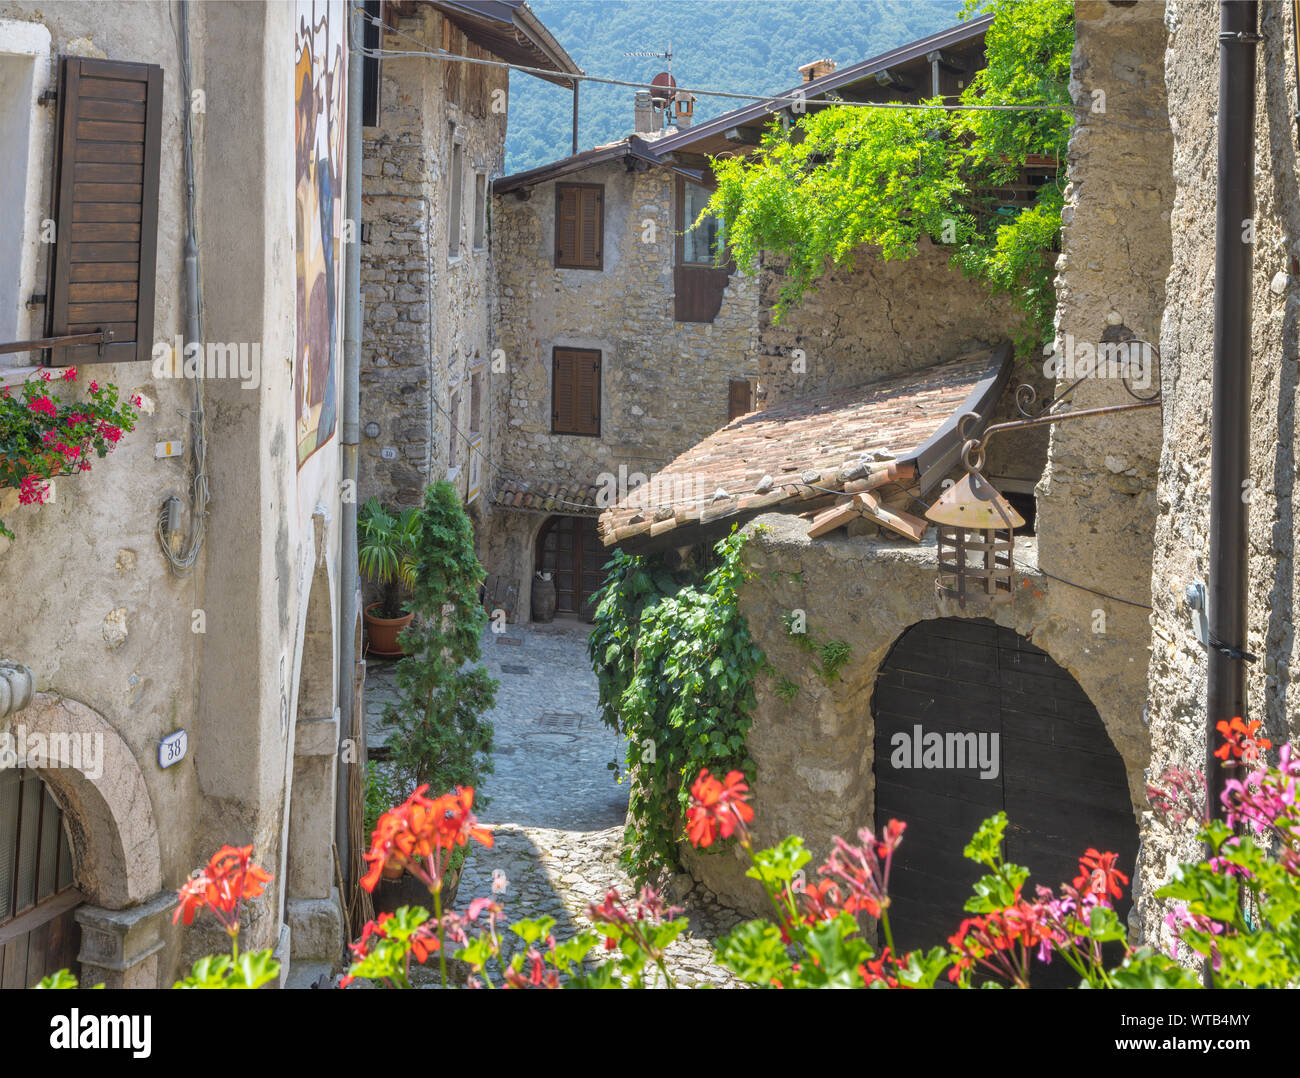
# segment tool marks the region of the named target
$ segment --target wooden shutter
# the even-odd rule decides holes
[[[555,263],[557,267],[603,269],[603,186],[588,184],[556,184]]]
[[[600,431],[600,352],[592,350],[566,349],[556,348],[553,353],[553,383],[552,432],[559,433],[599,436]]]
[[[53,366],[149,359],[152,352],[163,74],[157,65],[65,57],[60,76],[54,252],[51,265],[48,314],[50,337],[108,329],[114,341],[101,351],[96,345],[52,349],[48,363]]]

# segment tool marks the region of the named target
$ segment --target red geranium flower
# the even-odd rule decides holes
[[[179,904],[174,912],[173,923],[183,918],[185,924],[190,925],[198,912],[204,908],[210,909],[231,935],[237,934],[240,908],[243,900],[260,896],[272,876],[251,861],[252,845],[238,848],[226,845],[214,854],[207,866],[200,870],[179,889]]]
[[[1080,859],[1080,875],[1073,880],[1073,887],[1101,897],[1108,895],[1116,899],[1122,898],[1122,890],[1118,883],[1128,884],[1130,878],[1115,867],[1118,854],[1111,852],[1102,853],[1090,847]]]
[[[747,824],[754,818],[753,808],[747,803],[748,787],[741,772],[733,769],[722,782],[714,777],[704,768],[691,788],[691,804],[687,811],[688,839],[695,847],[709,847],[718,837],[727,838],[734,833],[740,833],[743,840],[748,838]]]
[[[1230,756],[1234,762],[1238,760],[1253,765],[1259,761],[1264,751],[1272,747],[1271,740],[1257,735],[1264,723],[1256,718],[1244,723],[1241,717],[1234,717],[1229,721],[1219,721],[1215,728],[1225,737],[1225,743],[1215,753],[1216,757],[1228,763]]]

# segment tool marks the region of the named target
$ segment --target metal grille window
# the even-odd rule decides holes
[[[38,775],[27,769],[8,768],[0,772],[0,926],[72,885],[74,881],[73,863],[61,809]]]

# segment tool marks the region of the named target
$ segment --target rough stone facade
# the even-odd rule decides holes
[[[80,907],[82,976],[114,986],[170,987],[184,963],[224,944],[224,936],[170,924],[176,888],[222,844],[248,845],[276,878],[251,909],[244,947],[274,947],[285,960],[303,955],[291,931],[305,899],[330,922],[312,939],[336,959],[343,931],[330,854],[338,722],[335,712],[341,457],[336,436],[299,468],[295,449],[293,363],[295,347],[294,178],[294,5],[191,5],[194,85],[204,89],[209,109],[196,118],[197,220],[203,259],[204,327],[208,341],[258,341],[266,358],[255,389],[229,377],[205,380],[210,503],[205,542],[192,575],[172,575],[156,538],[159,508],[169,495],[187,501],[186,457],[155,459],[155,442],[185,440],[191,387],[185,380],[156,376],[147,361],[98,366],[92,374],[145,401],[137,428],[87,475],[56,480],[57,499],[40,509],[12,508],[13,491],[1,513],[17,539],[0,543],[0,654],[32,669],[37,692],[31,705],[0,718],[0,732],[33,731],[103,738],[102,776],[71,766],[40,773],[68,815],[84,904]],[[164,70],[154,340],[171,343],[184,329],[182,142],[184,100],[174,7],[169,4],[0,3],[0,54],[18,32],[45,40],[36,71],[52,87],[58,54],[161,65]],[[29,159],[27,180],[48,207],[56,109],[32,105],[40,154]],[[159,765],[159,739],[179,729],[189,732],[189,755],[165,770]],[[23,294],[43,291],[41,257],[21,283]],[[36,371],[5,366],[0,384],[19,385]],[[305,769],[294,765],[310,752],[318,762]]]
[[[674,321],[674,175],[662,167],[633,172],[617,161],[566,176],[562,182],[601,183],[605,188],[603,270],[555,268],[554,261],[555,181],[537,184],[524,202],[511,193],[494,198],[494,254],[497,276],[494,348],[501,348],[508,375],[493,382],[494,407],[505,423],[497,454],[498,474],[542,486],[550,482],[598,484],[602,475],[649,475],[728,421],[728,381],[757,376],[758,286],[756,277],[734,272],[713,323]],[[600,437],[551,434],[552,349],[557,346],[599,350],[602,356]],[[484,555],[488,570],[518,584],[518,609],[528,616],[534,539],[546,517],[494,508]]]
[[[480,236],[477,232],[479,205],[491,215],[490,182],[503,171],[508,77],[502,68],[439,62],[416,56],[385,59],[379,125],[364,129],[364,210],[367,232],[362,248],[365,319],[362,354],[362,414],[379,425],[378,434],[363,433],[358,469],[361,500],[377,495],[386,505],[419,505],[425,485],[447,476],[464,494],[469,494],[469,445],[479,436],[482,456],[491,455],[495,412],[490,408],[489,293],[492,271],[490,215]],[[398,19],[397,30],[437,48],[449,34],[451,52],[482,58],[490,55],[425,5],[415,14]],[[458,160],[461,171],[458,255],[450,250],[453,163]],[[479,431],[471,431],[471,378],[480,382]],[[386,31],[384,45],[395,51],[411,48],[411,42]]]
[[[1042,442],[1026,431],[994,440],[987,472],[1037,480],[1037,538],[1016,543],[1018,585],[1011,605],[951,611],[934,593],[935,551],[932,535],[919,547],[842,534],[808,541],[804,522],[771,515],[756,522],[745,560],[757,573],[741,599],[761,647],[801,688],[793,708],[762,683],[749,744],[757,765],[755,804],[763,842],[800,832],[819,857],[834,833],[848,834],[873,820],[871,697],[881,662],[904,629],[920,620],[950,616],[986,616],[1026,637],[1070,673],[1091,700],[1126,768],[1135,824],[1143,811],[1150,744],[1145,718],[1149,633],[1147,615],[1155,508],[1154,475],[1160,448],[1158,412],[1154,409],[1054,426],[1043,475]],[[1107,93],[1107,115],[1126,124],[1078,123],[1070,146],[1063,254],[1059,260],[1057,350],[1067,340],[1100,342],[1107,327],[1125,327],[1151,341],[1159,329],[1170,250],[1169,138],[1163,98],[1164,27],[1154,4],[1130,8],[1080,3],[1073,93],[1085,105],[1099,86]],[[944,280],[939,251],[930,250],[914,264],[871,263],[819,294],[783,327],[764,326],[763,352],[769,396],[803,392],[789,372],[790,349],[805,348],[810,376],[832,385],[850,385],[876,372],[931,363],[938,347],[959,347],[967,335],[1008,337],[1015,327],[1008,310],[981,299],[972,283]],[[781,616],[796,608],[851,645],[853,655],[842,682],[828,688],[807,672],[806,657],[783,638]],[[727,901],[759,908],[737,862],[686,853],[692,872]],[[1093,379],[1074,393],[1074,408],[1131,402],[1118,380]],[[1042,395],[1063,389],[1072,378],[1051,382],[1021,360],[1010,383],[1029,382]],[[880,298],[855,306],[857,281],[865,279]],[[1010,391],[1000,404],[996,419],[1018,418]]]
[[[1161,332],[1164,438],[1159,464],[1152,580],[1150,707],[1153,777],[1172,764],[1200,769],[1204,759],[1206,652],[1196,639],[1184,588],[1208,580],[1210,423],[1215,242],[1217,87],[1206,75],[1218,67],[1219,14],[1216,4],[1180,2],[1164,5],[1169,38],[1164,73],[1173,128],[1173,255]],[[1294,113],[1294,33],[1286,5],[1260,4],[1260,31],[1265,40],[1257,47],[1256,202],[1252,308],[1248,638],[1243,645],[1260,660],[1246,667],[1249,716],[1264,720],[1275,745],[1297,736],[1297,721],[1288,682],[1298,654],[1293,624],[1297,614],[1296,523],[1292,507],[1296,459],[1297,327],[1300,322],[1300,197]],[[1193,851],[1186,835],[1168,835],[1151,819],[1146,829],[1141,885],[1148,891],[1163,881],[1179,859]],[[1150,902],[1143,918],[1149,933],[1159,933],[1162,910]]]

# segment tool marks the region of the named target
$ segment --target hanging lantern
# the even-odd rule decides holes
[[[939,576],[936,581],[936,591],[940,598],[955,598],[964,609],[968,595],[978,595],[993,603],[1010,601],[1012,594],[1014,530],[1026,522],[978,470],[983,461],[983,451],[968,443],[964,458],[967,474],[945,492],[924,515],[937,526]],[[978,453],[978,464],[972,461],[969,449]]]

